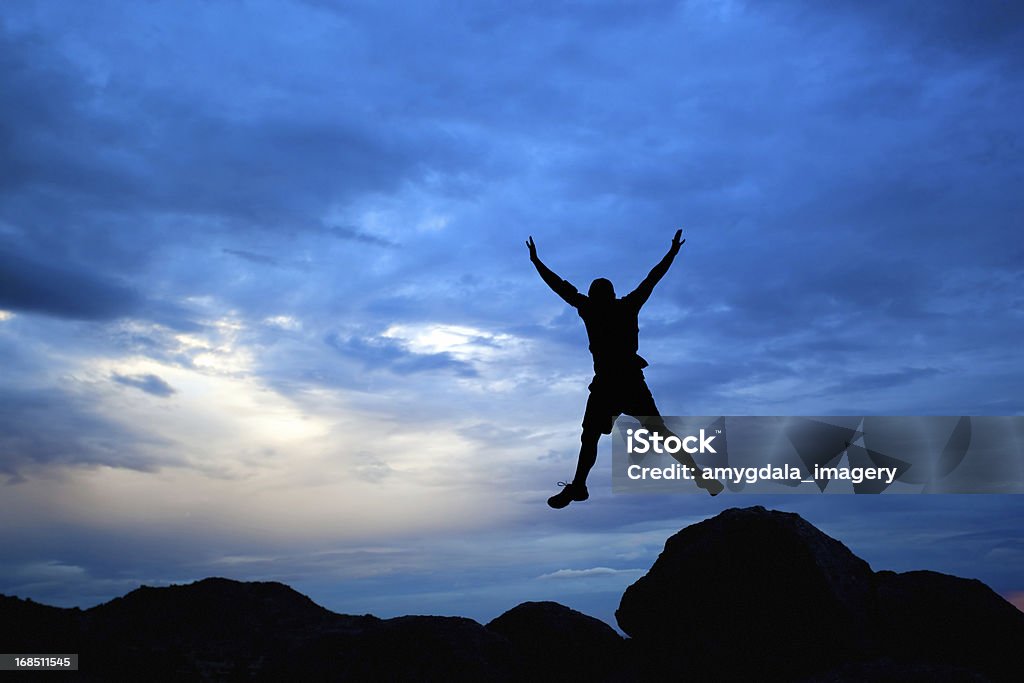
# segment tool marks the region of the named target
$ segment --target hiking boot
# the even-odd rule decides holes
[[[564,482],[558,482],[559,486],[563,487],[562,491],[548,499],[547,503],[551,508],[560,509],[566,507],[569,503],[574,501],[579,502],[589,499],[589,493],[585,485],[580,485]]]

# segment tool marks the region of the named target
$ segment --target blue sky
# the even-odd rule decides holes
[[[604,275],[625,293],[644,277],[680,226],[688,242],[641,315],[641,348],[661,411],[677,415],[1022,414],[1024,308],[1022,146],[1024,9],[1011,3],[413,3],[307,2],[10,2],[0,17],[0,545],[0,591],[54,604],[88,606],[135,588],[210,576],[285,581],[337,612],[461,614],[486,621],[523,600],[554,599],[610,621],[621,591],[652,563],[668,534],[729,506],[762,504],[801,513],[879,568],[929,568],[983,579],[1006,596],[1024,596],[1024,496],[783,497],[612,496],[607,441],[594,474],[591,501],[556,513],[543,504],[557,480],[571,478],[590,369],[583,324],[535,275],[523,241],[532,234],[547,265],[581,287]]]

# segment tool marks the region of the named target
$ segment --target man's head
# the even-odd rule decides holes
[[[593,302],[602,303],[614,301],[616,297],[613,285],[610,280],[603,278],[599,278],[592,281],[588,291],[588,296]]]

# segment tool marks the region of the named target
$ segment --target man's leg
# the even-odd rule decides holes
[[[720,482],[712,478],[705,478],[703,474],[704,470],[697,464],[689,453],[681,450],[670,455],[692,473],[697,486],[708,491],[713,497],[725,488]],[[671,436],[678,438],[665,424],[663,418],[657,414],[649,416],[636,416],[649,431],[660,435],[665,439]]]
[[[579,454],[576,472],[572,484],[576,486],[581,486],[585,488],[587,478],[590,471],[596,462],[598,451],[598,445],[601,434],[601,432],[591,429],[584,429],[581,436],[581,446]]]
[[[635,416],[648,431],[660,435],[663,440],[673,436],[680,438],[665,425],[663,418],[657,414],[647,416]],[[691,469],[692,472],[696,472],[701,469],[695,462],[690,454],[681,450],[671,456],[682,464]]]
[[[586,486],[586,481],[590,471],[596,462],[599,440],[602,432],[589,427],[585,427],[581,436],[581,444],[576,471],[573,481],[568,483],[558,482],[563,487],[562,491],[548,499],[549,506],[558,509],[566,507],[569,503],[574,501],[578,502],[587,500],[590,496]]]
[[[640,420],[644,427],[653,433],[660,434],[664,439],[675,435],[665,424],[655,403],[646,381],[641,377],[631,393],[629,414]],[[715,479],[704,479],[703,470],[686,451],[679,451],[671,456],[691,471],[694,475],[696,486],[706,490],[713,496],[721,492],[725,487]]]

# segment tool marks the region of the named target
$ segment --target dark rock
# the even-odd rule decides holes
[[[77,608],[67,609],[54,607],[40,604],[33,601],[0,595],[0,648],[6,653],[54,652],[67,653],[76,652],[72,648],[79,643],[79,624],[82,612]],[[45,644],[47,649],[38,649]]]
[[[371,680],[406,681],[511,681],[518,664],[508,640],[473,620],[459,617],[406,616],[386,620],[366,631],[358,641],[359,657],[344,668],[344,680],[363,681]]]
[[[672,536],[650,571],[626,590],[616,615],[621,628],[632,637],[636,660],[646,663],[645,677],[688,677],[703,680],[896,681],[1022,681],[1020,651],[1024,646],[1024,614],[980,582],[927,571],[898,574],[886,571],[876,573],[839,542],[827,536],[796,515],[757,508],[728,510],[713,518],[691,526]]]
[[[523,603],[483,626],[469,618],[413,616],[390,619],[334,614],[281,583],[247,583],[215,578],[183,586],[142,588],[90,610],[61,609],[0,595],[0,643],[8,652],[79,653],[81,670],[54,674],[67,681],[160,680],[364,681],[443,680],[530,681],[735,680],[825,682],[850,681],[1021,681],[1024,615],[980,582],[926,571],[875,573],[844,546],[795,515],[756,508],[729,510],[672,535],[650,572],[627,589],[615,616],[631,639],[623,639],[604,623],[553,602]]]
[[[615,616],[622,630],[637,641],[645,659],[667,674],[731,678],[788,679],[831,668],[840,662],[860,657],[870,650],[871,640],[868,631],[868,604],[872,589],[872,569],[839,542],[827,536],[795,514],[755,508],[730,509],[713,518],[685,528],[670,538],[649,572],[626,590]]]
[[[588,680],[593,681],[627,680],[630,672],[624,665],[625,645],[623,638],[604,622],[554,602],[525,602],[509,610],[487,624],[488,629],[502,635],[509,640],[519,660],[522,677],[527,680],[542,681]]]
[[[876,574],[877,587],[875,607],[878,638],[893,656],[905,661],[941,662],[979,672],[993,680],[1018,681],[1024,679],[1024,614],[980,581],[955,577],[931,571],[916,571],[901,573],[883,571]]]
[[[288,661],[312,641],[331,636],[351,635],[380,620],[374,617],[356,617],[332,613],[286,585],[274,582],[241,582],[220,578],[209,578],[190,584],[156,588],[144,586],[124,596],[85,611],[82,619],[84,647],[95,654],[89,670],[114,678],[128,677],[141,670],[164,672],[167,678],[248,678],[278,660]]]
[[[899,661],[888,658],[844,663],[827,672],[801,679],[796,683],[991,683],[991,679],[975,671],[947,664],[938,663]]]

